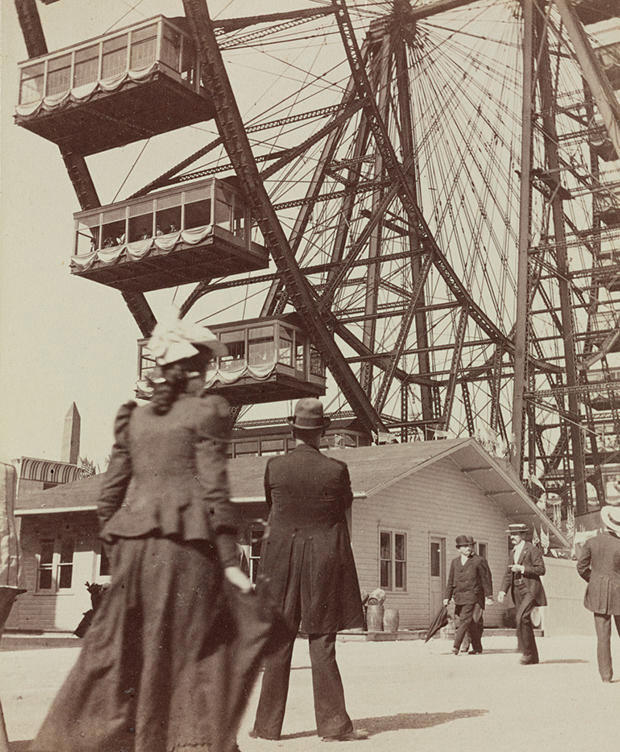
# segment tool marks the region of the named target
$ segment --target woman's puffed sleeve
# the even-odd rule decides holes
[[[103,484],[97,503],[97,512],[100,528],[109,520],[121,505],[124,499],[127,488],[131,479],[131,461],[128,448],[127,432],[132,413],[136,406],[135,402],[131,401],[122,405],[117,414],[114,424],[114,434],[115,440],[112,450],[108,467],[103,480]]]
[[[227,445],[230,438],[231,425],[230,406],[224,398],[211,394],[200,401],[200,412],[197,429],[196,464],[198,479],[202,487],[204,499],[208,505],[212,527],[216,537],[216,544],[221,562],[223,566],[237,565],[239,558],[236,543],[238,520],[237,508],[230,501],[227,468],[228,461],[227,452]]]

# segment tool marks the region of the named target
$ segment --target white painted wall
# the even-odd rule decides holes
[[[507,538],[505,532],[508,521],[491,497],[486,497],[477,485],[448,458],[437,462],[427,469],[421,470],[366,498],[355,500],[352,517],[352,543],[362,591],[370,591],[379,586],[378,546],[380,529],[389,529],[407,533],[408,559],[406,593],[387,593],[386,605],[398,608],[400,612],[400,625],[406,628],[425,628],[430,622],[430,580],[429,557],[430,536],[435,535],[446,537],[446,576],[450,560],[457,555],[454,543],[456,535],[468,534],[488,545],[488,558],[493,577],[494,596],[498,593],[508,560]],[[486,610],[485,623],[489,626],[502,626],[503,605],[495,604]]]

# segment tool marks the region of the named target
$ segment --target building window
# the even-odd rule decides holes
[[[99,568],[98,572],[99,576],[110,576],[111,572],[110,561],[106,553],[104,546],[101,546],[99,561]]]
[[[40,550],[38,556],[38,567],[37,590],[51,590],[53,583],[53,568],[54,544],[54,540],[42,540],[40,543]]]
[[[37,582],[37,591],[44,592],[44,591],[55,592],[62,590],[68,590],[72,589],[73,575],[74,541],[68,537],[61,539],[42,539],[40,543],[39,552],[37,556],[38,561]]]
[[[406,590],[406,568],[407,564],[406,555],[406,534],[390,531],[380,531],[380,587],[387,590],[402,591]]]
[[[477,554],[486,560],[488,557],[488,544],[485,542],[477,542],[476,546],[476,550]]]
[[[264,533],[264,528],[252,529],[251,533],[250,552],[249,562],[250,570],[249,576],[252,582],[256,583],[258,573],[262,540]]]

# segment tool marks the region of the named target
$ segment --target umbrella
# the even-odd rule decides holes
[[[447,625],[449,620],[447,606],[443,605],[432,621],[428,629],[425,640],[427,642],[443,627]]]

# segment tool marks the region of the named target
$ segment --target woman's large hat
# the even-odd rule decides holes
[[[164,366],[186,358],[190,358],[199,353],[199,347],[207,348],[217,355],[224,355],[228,352],[226,346],[220,342],[214,333],[205,326],[188,322],[175,316],[159,322],[155,327],[145,349],[148,355],[153,358],[158,366]]]
[[[289,417],[288,421],[294,428],[308,430],[324,429],[329,426],[331,419],[323,415],[323,405],[321,401],[315,398],[306,397],[299,400],[295,407],[294,415]]]
[[[600,516],[601,514],[601,519],[606,528],[618,535],[620,535],[620,505],[606,505],[601,508]]]

